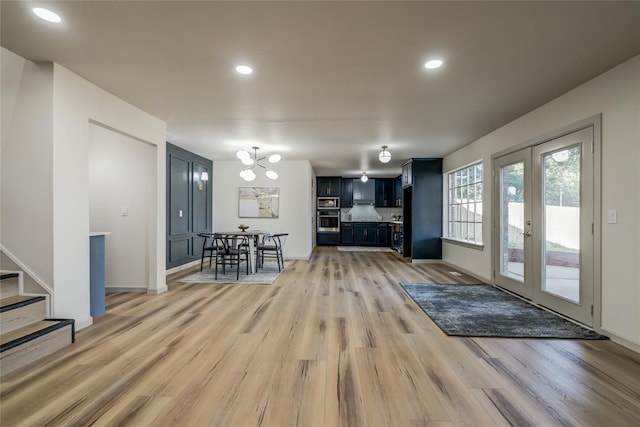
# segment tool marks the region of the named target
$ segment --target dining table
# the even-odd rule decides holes
[[[259,237],[266,232],[259,230],[246,230],[244,231],[218,231],[210,234],[211,236],[216,235],[220,235],[232,237],[248,237],[249,251],[249,260],[250,265],[249,270],[251,274],[256,272],[256,258],[255,248],[257,244]]]

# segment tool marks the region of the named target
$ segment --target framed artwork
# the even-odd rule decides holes
[[[239,187],[239,218],[278,218],[279,214],[279,189],[276,187]]]

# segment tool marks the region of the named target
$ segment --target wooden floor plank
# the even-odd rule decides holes
[[[243,285],[182,284],[177,281],[183,272],[168,279],[169,292],[159,295],[116,293],[107,295],[107,313],[95,319],[94,325],[77,333],[77,343],[23,370],[7,375],[0,384],[0,425],[38,425],[163,426],[170,425],[265,426],[373,426],[604,425],[640,425],[640,355],[607,341],[545,340],[447,337],[400,287],[399,282],[478,283],[476,279],[465,274],[452,276],[453,268],[443,264],[413,264],[393,253],[339,252],[334,248],[318,247],[309,261],[293,261],[271,286]]]

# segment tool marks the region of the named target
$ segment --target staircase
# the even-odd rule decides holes
[[[20,295],[20,273],[10,272],[0,272],[0,375],[5,375],[57,351],[67,346],[75,341],[74,319],[46,319],[46,297],[39,295]]]

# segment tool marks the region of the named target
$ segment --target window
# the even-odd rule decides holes
[[[482,161],[459,170],[448,173],[448,238],[476,244],[482,244],[482,206],[483,184],[483,168]]]

